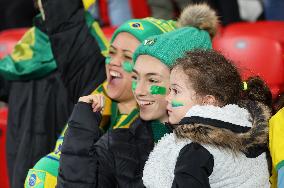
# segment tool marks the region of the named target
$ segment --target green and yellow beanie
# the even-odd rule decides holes
[[[126,22],[116,29],[112,37],[111,42],[111,44],[118,34],[122,32],[126,32],[132,35],[138,39],[141,42],[147,38],[154,35],[158,35],[174,30],[176,27],[176,22],[172,20],[166,21],[166,20],[151,18],[153,17],[147,17],[149,18],[139,19],[132,19]]]
[[[188,51],[195,49],[212,49],[212,38],[215,34],[217,29],[218,21],[216,14],[208,5],[204,4],[200,4],[198,5],[191,5],[186,8],[182,13],[177,23],[178,29],[164,34],[150,37],[143,41],[141,45],[137,48],[134,54],[133,59],[135,63],[139,55],[149,55],[158,59],[163,63],[170,68],[175,62],[175,60],[181,57]]]

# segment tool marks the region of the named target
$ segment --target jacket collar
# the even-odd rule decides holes
[[[151,123],[148,121],[146,121],[142,120],[139,116],[131,125],[129,128],[130,132],[134,135],[135,135],[138,128],[143,127]]]
[[[249,112],[245,108],[241,108],[241,107],[235,104],[230,104],[223,107],[218,107],[210,105],[202,106],[197,105],[191,108],[187,113],[185,117],[201,117],[211,119],[213,119],[232,124],[237,125],[244,127],[252,127],[251,118],[251,116]]]
[[[241,152],[245,153],[249,157],[256,157],[266,149],[268,141],[268,121],[270,117],[270,110],[265,106],[263,104],[250,101],[242,101],[239,106],[237,105],[227,105],[223,107],[207,106],[196,106],[190,109],[179,125],[177,125],[174,131],[178,139],[189,139],[194,142],[202,144],[207,144],[231,150],[236,153]]]

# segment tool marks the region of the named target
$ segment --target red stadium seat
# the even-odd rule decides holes
[[[14,47],[18,41],[18,40],[11,39],[7,38],[1,38],[0,36],[0,59],[7,55],[11,53]]]
[[[129,0],[129,4],[132,6],[130,6],[132,10],[132,14],[133,18],[143,18],[151,16],[149,6],[148,8],[147,0]]]
[[[21,39],[21,37],[25,34],[28,29],[29,28],[19,28],[15,29],[11,29],[5,30],[1,32],[0,31],[0,36],[4,38],[19,39],[17,40]]]
[[[99,12],[100,18],[105,26],[111,25],[110,24],[110,22],[108,14],[108,9],[107,0],[101,0],[97,1],[99,9]]]
[[[6,139],[6,135],[7,117],[7,108],[1,108],[0,111],[0,182],[1,188],[9,188],[8,174],[6,160]]]
[[[279,93],[284,91],[284,67],[283,54],[281,46],[279,42],[271,39],[259,37],[249,36],[238,36],[230,37],[218,37],[214,38],[213,43],[213,48],[219,51],[224,55],[234,61],[240,69],[242,73],[243,78],[245,79],[249,76],[258,75],[262,77],[266,82],[270,88],[273,94],[274,99]]]
[[[11,53],[13,49],[16,44],[21,38],[27,30],[27,28],[21,28],[19,29],[11,29],[0,32],[0,59],[7,55]]]
[[[242,35],[257,36],[261,36],[269,38],[274,39],[281,42],[282,46],[284,46],[284,21],[260,21],[256,22],[251,22],[253,23],[248,22],[244,22],[236,23],[229,25],[222,30],[222,36],[225,37],[230,37]]]
[[[103,27],[102,30],[104,33],[107,39],[110,41],[113,34],[116,29],[116,27]]]

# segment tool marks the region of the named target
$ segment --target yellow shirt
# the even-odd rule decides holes
[[[273,188],[275,187],[276,188],[277,186],[277,172],[280,168],[284,166],[284,108],[280,109],[274,116],[273,115],[269,122],[269,146],[270,152],[272,159],[272,177],[270,178],[272,185]]]

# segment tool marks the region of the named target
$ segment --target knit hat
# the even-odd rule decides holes
[[[112,37],[111,42],[115,39],[118,34],[122,32],[126,32],[129,33],[135,37],[141,42],[147,38],[154,35],[158,35],[174,30],[176,27],[176,22],[171,20],[168,21],[160,19],[157,19],[150,17],[142,19],[132,19],[126,22],[119,27],[114,33]]]
[[[163,63],[170,68],[174,64],[176,59],[181,57],[188,51],[195,49],[211,49],[212,47],[211,39],[215,35],[217,28],[218,20],[216,14],[208,5],[204,4],[197,5],[190,5],[184,9],[177,23],[179,29],[160,35],[153,36],[146,39],[142,43],[136,50],[133,57],[135,63],[139,55],[149,55],[158,59]]]

